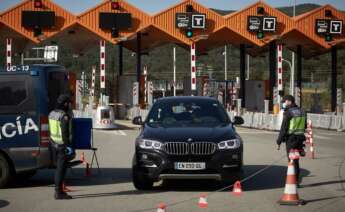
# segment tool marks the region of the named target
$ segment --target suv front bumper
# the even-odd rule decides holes
[[[164,152],[155,150],[151,150],[137,149],[136,154],[133,161],[133,166],[148,178],[158,182],[161,179],[212,179],[221,180],[221,176],[232,172],[236,169],[240,169],[242,165],[243,157],[243,152],[242,147],[238,149],[226,150],[217,150],[214,154],[210,155],[203,155],[199,156],[193,155],[188,155],[178,156],[168,155]],[[206,165],[206,169],[202,170],[175,170],[175,162],[204,162]]]

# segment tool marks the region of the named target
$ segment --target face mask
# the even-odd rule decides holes
[[[287,104],[284,102],[282,105],[282,109],[286,109],[287,108]]]

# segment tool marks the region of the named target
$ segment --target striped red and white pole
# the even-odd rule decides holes
[[[12,62],[12,40],[11,38],[7,38],[6,41],[6,63],[7,71],[10,71],[11,70]]]
[[[149,103],[147,101],[148,90],[147,89],[147,68],[146,64],[143,68],[144,82],[144,102],[145,104]]]
[[[310,128],[308,133],[310,149],[310,154],[309,154],[311,159],[315,159],[315,151],[313,137],[312,127],[312,123],[311,120],[308,120],[307,122],[307,126]]]
[[[105,40],[100,40],[100,87],[101,89],[105,89],[105,82],[106,78],[105,73],[105,57],[106,59],[105,52]]]
[[[192,94],[193,94],[195,90],[196,92],[196,54],[195,43],[193,42],[191,46],[191,86]]]
[[[278,92],[284,91],[283,90],[283,64],[282,66],[283,60],[283,48],[282,44],[278,44],[277,47],[277,79],[277,84]],[[280,98],[278,101],[280,102]]]
[[[96,68],[94,65],[92,68],[92,77],[91,86],[91,90],[90,94],[93,98],[95,94],[95,84],[96,72]]]

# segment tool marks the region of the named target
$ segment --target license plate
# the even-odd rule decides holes
[[[198,163],[182,162],[176,162],[175,165],[175,169],[178,170],[204,170],[206,168],[206,164],[204,163]]]

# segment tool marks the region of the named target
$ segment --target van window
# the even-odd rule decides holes
[[[56,106],[58,97],[62,94],[69,94],[69,90],[68,73],[63,70],[50,70],[48,74],[48,92],[49,100],[48,107],[49,111],[53,110]]]
[[[26,85],[25,81],[16,81],[12,82],[2,82],[0,85],[0,92],[1,96],[0,101],[0,106],[15,106],[19,105],[25,101],[27,97],[27,92]]]
[[[35,111],[35,98],[33,95],[32,80],[29,75],[10,75],[6,76],[1,76],[0,81],[0,114],[15,114]]]

